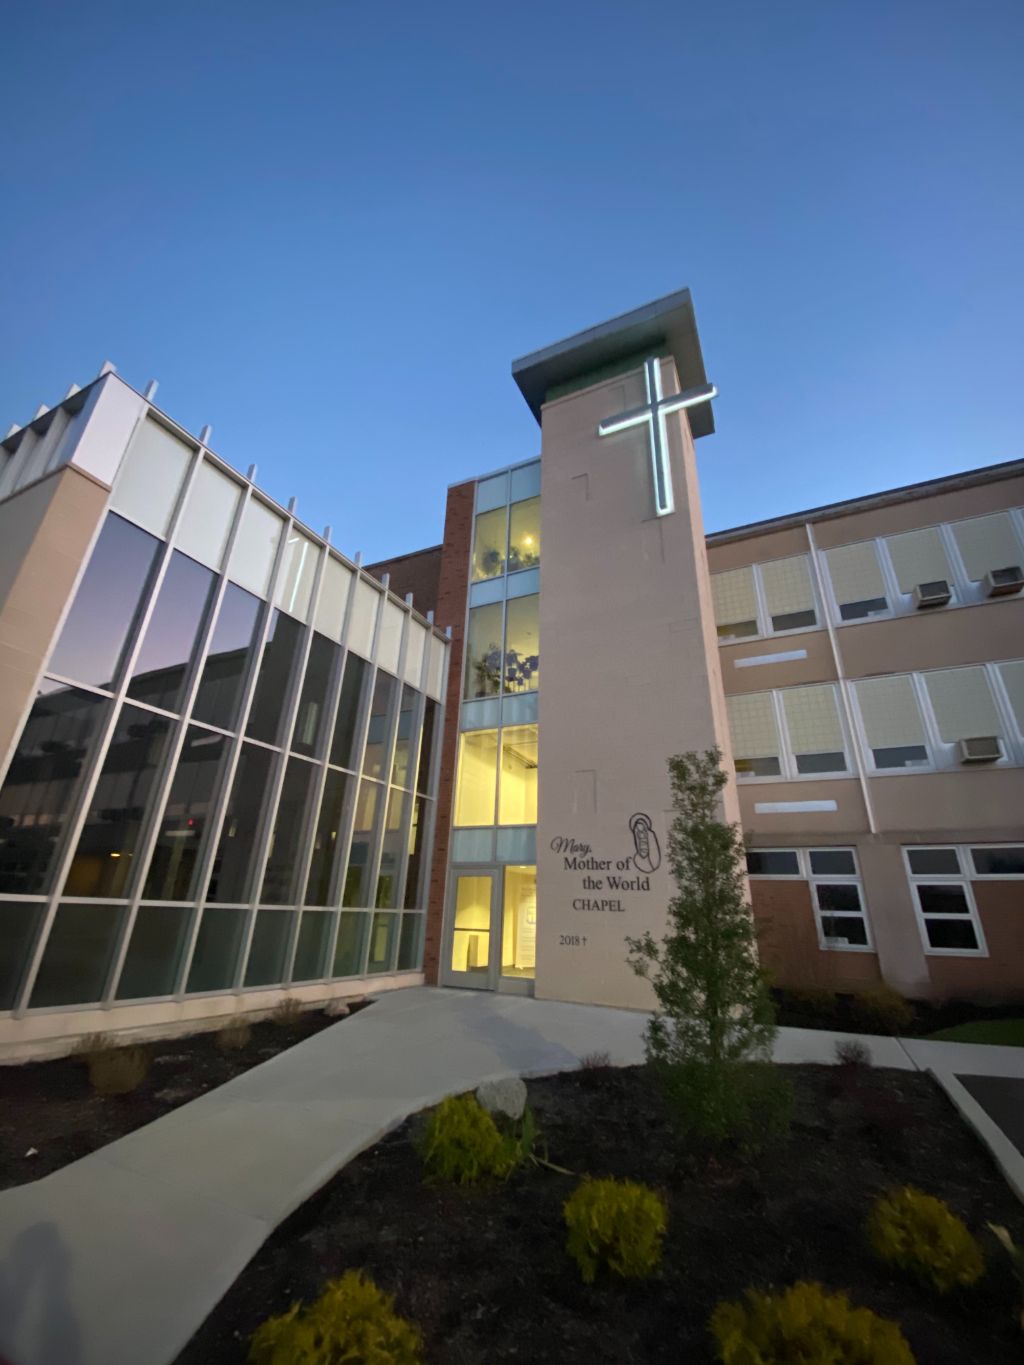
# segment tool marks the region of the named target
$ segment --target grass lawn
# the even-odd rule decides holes
[[[976,1021],[941,1030],[929,1035],[930,1040],[983,1044],[988,1044],[1024,1047],[1024,1019],[1010,1019]]]

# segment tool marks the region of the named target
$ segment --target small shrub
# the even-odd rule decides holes
[[[880,1032],[884,1034],[903,1034],[910,1029],[914,1021],[914,1010],[910,1003],[894,989],[884,983],[855,995],[852,1002],[855,1015],[864,1028],[871,1032]]]
[[[307,1308],[295,1302],[288,1311],[263,1323],[251,1337],[248,1361],[253,1365],[421,1365],[422,1337],[417,1327],[393,1312],[393,1297],[382,1292],[371,1280],[358,1271],[349,1270],[341,1278],[327,1283],[319,1299]]]
[[[770,1294],[748,1289],[745,1301],[719,1303],[709,1323],[722,1365],[822,1365],[914,1365],[914,1357],[898,1325],[865,1308],[853,1307],[844,1293],[827,1293],[819,1284],[798,1282],[782,1293]]]
[[[838,1007],[838,998],[836,992],[826,988],[809,987],[787,991],[791,1005],[800,1011],[800,1013],[818,1017],[826,1021],[833,1017]]]
[[[836,1062],[841,1067],[848,1068],[859,1071],[868,1069],[871,1065],[871,1053],[869,1048],[858,1040],[841,1040],[836,1042],[835,1047]]]
[[[450,1183],[469,1184],[488,1177],[506,1178],[522,1158],[520,1144],[500,1132],[494,1119],[472,1095],[449,1096],[433,1111],[428,1120],[421,1148],[424,1163],[431,1176]]]
[[[286,997],[279,1002],[268,1016],[271,1022],[282,1027],[289,1027],[295,1025],[299,1020],[303,1012],[303,1004],[295,997]]]
[[[1020,1292],[1019,1326],[1024,1330],[1024,1248],[1017,1245],[1009,1231],[1006,1227],[988,1223],[989,1229],[1009,1256],[1012,1269],[1018,1281]]]
[[[88,1064],[97,1056],[108,1053],[114,1050],[116,1045],[111,1035],[101,1032],[84,1035],[77,1040],[72,1049],[70,1055]]]
[[[244,1019],[236,1018],[228,1021],[219,1028],[217,1032],[216,1042],[219,1049],[226,1051],[242,1050],[250,1043],[252,1035],[251,1025]]]
[[[142,1083],[149,1071],[149,1056],[141,1047],[125,1047],[112,1050],[98,1052],[88,1059],[90,1085],[98,1094],[111,1096],[130,1093]]]
[[[579,1065],[580,1071],[591,1071],[611,1067],[611,1060],[609,1052],[593,1052],[580,1057]]]
[[[642,1278],[651,1274],[661,1260],[663,1239],[667,1224],[667,1212],[664,1201],[653,1189],[630,1181],[585,1179],[565,1203],[563,1211],[568,1231],[567,1250],[579,1267],[585,1282],[592,1283],[602,1262],[617,1275],[627,1278]]]
[[[981,1247],[964,1223],[944,1202],[912,1187],[905,1187],[879,1197],[872,1208],[867,1224],[868,1240],[876,1255],[883,1261],[907,1271],[940,1293],[974,1284],[984,1272],[984,1259]]]

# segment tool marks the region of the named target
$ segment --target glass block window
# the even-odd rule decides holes
[[[814,627],[818,623],[808,556],[803,554],[768,562],[759,566],[764,595],[772,632]]]
[[[752,567],[746,567],[710,575],[718,638],[726,639],[757,635],[759,631],[757,601]]]
[[[893,675],[857,681],[853,688],[860,711],[865,733],[875,766],[880,769],[895,769],[927,765],[930,757],[925,730],[913,681],[910,675]]]
[[[887,537],[886,543],[900,592],[910,595],[918,585],[939,580],[952,582],[954,577],[941,532],[938,527],[931,527]]]
[[[835,688],[832,684],[783,689],[782,694],[790,750],[794,758],[797,772],[804,774],[842,772],[848,768]]]
[[[727,704],[735,765],[737,774],[763,777],[781,775],[780,745],[773,701],[770,691],[727,697]]]
[[[1024,552],[1016,534],[1009,513],[1004,511],[952,523],[952,532],[968,577],[972,581],[979,581],[991,570],[1021,565],[1024,561]]]
[[[826,550],[825,557],[841,620],[854,620],[888,611],[889,605],[875,541],[867,541]]]

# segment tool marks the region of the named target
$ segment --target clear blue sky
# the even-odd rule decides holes
[[[4,327],[0,422],[22,421],[111,358],[131,384],[160,379],[159,403],[193,432],[212,422],[214,449],[239,468],[257,462],[260,484],[317,528],[331,522],[339,548],[381,558],[440,539],[445,484],[535,454],[540,434],[508,373],[512,358],[682,286],[692,287],[709,375],[718,385],[717,434],[700,444],[706,520],[711,529],[1024,454],[1024,5],[1015,0],[660,4],[640,0],[438,3],[67,3],[9,5],[4,20],[4,114],[0,145],[0,288]]]

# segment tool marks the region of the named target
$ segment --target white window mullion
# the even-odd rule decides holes
[[[918,705],[925,731],[926,739],[934,769],[944,769],[954,766],[953,761],[954,746],[946,744],[942,739],[924,677],[921,673],[911,673],[910,675],[917,697]]]

